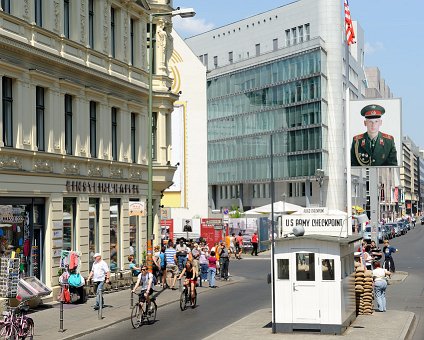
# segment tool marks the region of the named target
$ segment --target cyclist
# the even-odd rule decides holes
[[[150,303],[150,296],[152,295],[153,291],[153,274],[149,272],[148,273],[147,266],[143,265],[141,269],[141,273],[138,275],[137,282],[132,290],[133,294],[140,285],[141,284],[142,289],[140,293],[140,300],[141,302],[143,298],[143,294],[146,299],[148,308],[150,309],[151,304]]]
[[[193,268],[192,263],[188,261],[185,266],[178,278],[180,280],[185,273],[185,277],[184,286],[185,286],[189,287],[191,292],[191,305],[193,305],[197,292],[196,293],[197,278],[197,274]]]

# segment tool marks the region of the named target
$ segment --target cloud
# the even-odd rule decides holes
[[[384,46],[385,45],[381,42],[377,42],[373,43],[366,42],[365,45],[365,53],[369,55],[374,54],[385,49]]]
[[[175,30],[184,37],[188,37],[208,31],[214,28],[214,24],[210,23],[207,23],[205,19],[197,18],[189,18],[173,17],[173,25]]]

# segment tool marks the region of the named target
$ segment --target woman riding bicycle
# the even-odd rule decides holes
[[[185,273],[185,277],[184,286],[190,287],[191,295],[191,303],[193,306],[195,299],[196,295],[197,275],[197,274],[193,269],[192,263],[188,260],[184,268],[178,278],[180,280]]]

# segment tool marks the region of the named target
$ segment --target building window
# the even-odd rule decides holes
[[[69,0],[64,0],[64,36],[69,39],[70,35],[70,7]]]
[[[306,24],[304,25],[305,29],[305,40],[308,41],[310,40],[310,24]]]
[[[198,57],[202,64],[204,63],[203,60],[203,55],[202,55],[198,56]]]
[[[117,150],[117,130],[118,126],[117,119],[117,109],[116,107],[112,107],[111,112],[112,133],[112,158],[113,160],[117,160],[118,157],[117,156],[118,151]]]
[[[296,253],[296,281],[315,281],[315,254],[313,253]]]
[[[73,135],[73,123],[72,102],[72,96],[66,93],[65,98],[65,148],[66,154],[71,155],[72,155],[73,151],[72,145]]]
[[[89,14],[89,20],[88,24],[89,34],[89,46],[92,48],[94,48],[94,0],[89,0],[88,4]]]
[[[151,135],[152,141],[152,151],[151,149],[152,155],[152,159],[155,160],[157,159],[157,112],[153,112],[152,119],[153,117],[152,128],[152,137]]]
[[[120,254],[119,250],[122,249],[119,247],[120,243],[120,199],[113,199],[113,197],[110,201],[110,270],[115,271],[119,268],[120,258]]]
[[[150,33],[150,24],[147,24],[147,48],[150,49],[151,41],[151,34],[152,36],[152,47],[153,51],[152,62],[152,73],[155,74],[156,70],[156,66],[155,68],[156,62],[156,48],[155,50],[156,42],[156,24],[153,24],[152,27],[152,33]],[[150,53],[146,54],[149,55],[149,54]]]
[[[45,134],[44,130],[45,110],[45,105],[44,107],[45,100],[44,96],[45,92],[43,87],[36,86],[36,145],[39,151],[44,151],[45,149]]]
[[[94,261],[93,255],[99,251],[99,198],[89,198],[89,268],[91,268]]]
[[[290,29],[286,30],[285,29],[286,42],[286,46],[290,46],[291,45],[290,30]]]
[[[34,1],[35,21],[36,25],[42,27],[42,0],[34,0]]]
[[[76,198],[64,198],[63,201],[63,250],[75,250],[76,248]]]
[[[90,101],[90,151],[91,157],[97,157],[97,103],[93,101]]]
[[[233,52],[232,51],[228,53],[228,55],[229,63],[232,64],[233,62]]]
[[[134,65],[135,54],[134,45],[134,19],[131,18],[130,21],[130,57],[131,65]]]
[[[218,56],[214,56],[213,61],[214,59],[214,67],[217,68],[218,66]]]
[[[334,259],[323,259],[322,262],[322,280],[335,280],[334,265]]]
[[[111,54],[115,59],[115,46],[116,48],[115,39],[115,10],[112,6],[111,8]]]
[[[12,83],[12,79],[7,77],[2,77],[2,101],[3,121],[2,119],[3,127],[3,142],[5,146],[13,147],[13,110]]]
[[[277,39],[273,39],[273,51],[277,51],[278,49],[278,39],[276,38]]]
[[[3,11],[4,12],[10,14],[10,0],[1,0],[1,4]]]
[[[260,44],[256,44],[255,47],[256,52],[256,56],[259,56],[260,54]]]
[[[204,62],[204,64],[207,68],[208,66],[208,54],[204,54],[203,58]]]
[[[289,259],[277,259],[277,278],[280,280],[289,280]]]
[[[293,183],[289,183],[289,197],[293,197]]]
[[[292,28],[292,40],[293,44],[297,44],[297,30],[296,28]]]
[[[136,154],[137,156],[136,149],[136,115],[135,113],[131,113],[131,152],[132,162],[136,164],[137,160]]]
[[[299,44],[300,43],[304,42],[303,41],[303,26],[298,26]]]

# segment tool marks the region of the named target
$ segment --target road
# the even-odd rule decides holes
[[[394,239],[390,241],[391,245],[399,249],[399,252],[393,255],[396,267],[396,270],[408,272],[408,276],[402,284],[398,284],[388,287],[387,292],[387,297],[388,309],[392,309],[410,311],[416,313],[416,328],[414,336],[412,340],[420,340],[424,339],[424,253],[423,249],[424,239],[424,225],[417,223],[416,227],[403,236]]]
[[[125,321],[86,336],[80,339],[103,339],[101,340],[132,338],[140,336],[150,339],[182,338],[201,339],[242,318],[257,309],[265,308],[271,306],[271,288],[266,282],[266,276],[270,269],[270,258],[251,257],[247,254],[245,259],[238,261],[231,261],[230,268],[230,273],[237,277],[244,277],[239,282],[215,289],[199,287],[198,307],[194,309],[188,309],[182,313],[177,302],[158,309],[157,322],[152,325],[145,325],[138,329],[134,330],[131,325],[130,320]]]

